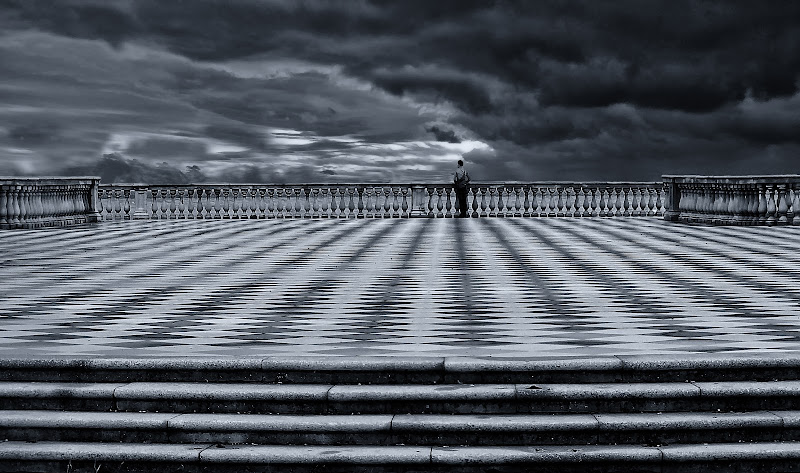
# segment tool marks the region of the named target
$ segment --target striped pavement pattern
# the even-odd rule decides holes
[[[800,351],[800,227],[706,227],[671,224],[657,218],[567,219],[484,218],[478,219],[272,220],[107,222],[70,228],[0,232],[0,356],[83,355],[123,356],[186,355],[258,356],[271,355],[366,355],[507,356],[511,357],[730,352]]]

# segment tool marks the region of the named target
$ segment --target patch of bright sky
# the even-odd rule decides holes
[[[192,142],[200,142],[204,144],[209,153],[226,153],[247,151],[248,148],[226,142],[221,140],[204,137],[189,137],[177,135],[177,132],[171,133],[169,131],[164,133],[144,132],[136,131],[138,132],[124,132],[112,133],[104,145],[103,150],[103,154],[111,153],[115,152],[124,153],[137,141],[152,139],[159,139]]]
[[[284,58],[254,58],[256,59],[237,60],[222,62],[200,62],[199,65],[226,72],[236,77],[245,79],[264,78],[268,79],[277,78],[287,78],[294,75],[312,72],[324,75],[332,75],[339,74],[342,66],[320,64],[311,62]]]

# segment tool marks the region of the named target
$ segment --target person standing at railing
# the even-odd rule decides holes
[[[470,177],[464,166],[463,160],[458,160],[458,166],[453,176],[454,185],[455,189],[460,213],[459,214],[459,218],[467,218],[467,203],[468,185],[470,181]]]

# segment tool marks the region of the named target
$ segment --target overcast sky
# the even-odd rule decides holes
[[[235,0],[0,0],[0,175],[54,175],[101,172],[106,179],[174,180],[179,171],[190,180],[245,182],[430,182],[447,180],[456,160],[463,156],[475,180],[655,180],[665,173],[736,174],[799,173],[800,149],[800,1],[745,1],[619,0],[486,2],[426,0],[369,1]]]

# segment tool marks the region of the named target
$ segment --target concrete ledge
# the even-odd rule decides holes
[[[550,358],[528,359],[495,357],[491,358],[476,358],[454,357],[444,359],[444,366],[447,372],[493,372],[497,371],[506,372],[531,372],[568,371],[578,371],[582,372],[594,371],[621,370],[624,366],[622,360],[616,357],[572,358]]]
[[[20,397],[33,398],[66,397],[75,398],[108,399],[113,399],[114,391],[121,384],[104,383],[62,383],[48,382],[44,383],[34,382],[0,382],[0,398],[16,398]]]
[[[749,443],[694,445],[680,445],[660,447],[665,461],[674,462],[742,461],[765,460],[800,460],[800,442],[773,442],[771,443]]]
[[[516,385],[517,395],[520,399],[532,400],[537,399],[563,399],[567,400],[606,399],[636,399],[655,398],[659,399],[690,398],[699,398],[701,394],[701,389],[690,383],[619,383],[615,384],[550,384]]]
[[[119,387],[113,392],[116,400],[158,400],[162,399],[179,400],[217,400],[288,401],[311,401],[324,402],[332,385],[292,385],[258,384],[180,383],[143,383],[130,383]]]
[[[168,426],[172,430],[195,431],[229,431],[250,432],[254,431],[313,432],[321,433],[334,432],[389,432],[392,427],[392,415],[251,415],[229,414],[184,414],[175,416],[169,421]]]
[[[770,381],[768,382],[704,382],[692,383],[701,390],[701,396],[708,397],[796,397],[800,396],[800,381]]]
[[[621,414],[594,414],[598,422],[598,426],[601,431],[642,430],[656,431],[671,430],[691,430],[737,429],[770,428],[779,429],[783,427],[783,421],[779,413],[766,412],[746,413],[721,413],[675,412],[677,413]]]
[[[101,461],[196,462],[200,461],[200,453],[211,445],[207,444],[133,444],[109,443],[55,442],[40,442],[32,443],[31,442],[0,442],[0,460],[21,460],[26,461],[49,460],[92,460]]]
[[[278,356],[261,359],[261,370],[309,371],[443,371],[445,366],[445,359],[440,357],[391,357],[369,356],[341,357],[314,356],[294,357],[287,357]]]
[[[640,462],[657,463],[661,461],[662,455],[659,448],[635,446],[542,446],[538,447],[452,447],[448,448],[436,447],[432,448],[431,459],[433,464],[459,465],[472,464],[476,463],[485,465],[515,463],[535,464],[546,463],[570,463],[601,462],[605,463],[618,462]]]
[[[555,432],[588,430],[593,431],[597,430],[598,422],[594,415],[582,414],[568,414],[530,415],[521,414],[517,415],[397,415],[393,418],[391,427],[392,431],[435,432],[483,432],[488,434],[499,432]]]
[[[227,446],[223,448],[211,448],[200,452],[200,462],[219,463],[262,464],[307,464],[311,463],[322,464],[366,464],[370,465],[389,464],[429,464],[431,460],[430,447],[400,446],[382,447],[372,446]]]
[[[167,429],[169,425],[169,420],[178,415],[173,413],[150,413],[59,411],[35,410],[2,410],[0,414],[0,427],[25,428],[58,428],[81,429],[140,429],[144,430]]]
[[[329,402],[410,401],[513,401],[516,397],[516,390],[514,385],[393,385],[389,386],[369,385],[357,386],[351,385],[333,386],[328,393]]]
[[[716,354],[702,355],[681,354],[677,355],[578,357],[505,358],[501,357],[401,357],[379,356],[363,357],[283,356],[234,358],[218,357],[142,357],[138,358],[76,357],[9,357],[0,359],[0,379],[17,380],[35,380],[84,381],[92,379],[126,382],[135,381],[203,381],[264,382],[349,384],[436,383],[509,383],[542,382],[550,383],[640,381],[645,382],[706,381],[800,379],[800,354],[792,354],[777,356],[771,354],[757,355]]]
[[[658,466],[673,464],[718,463],[725,465],[750,462],[783,462],[800,460],[800,443],[788,442],[734,443],[701,445],[680,445],[661,447],[623,446],[586,446],[490,447],[340,446],[213,446],[209,444],[182,445],[57,442],[1,442],[0,447],[0,462],[46,461],[151,462],[154,470],[158,470],[158,463],[265,465],[277,464],[404,465],[542,465],[581,465],[642,464]]]

